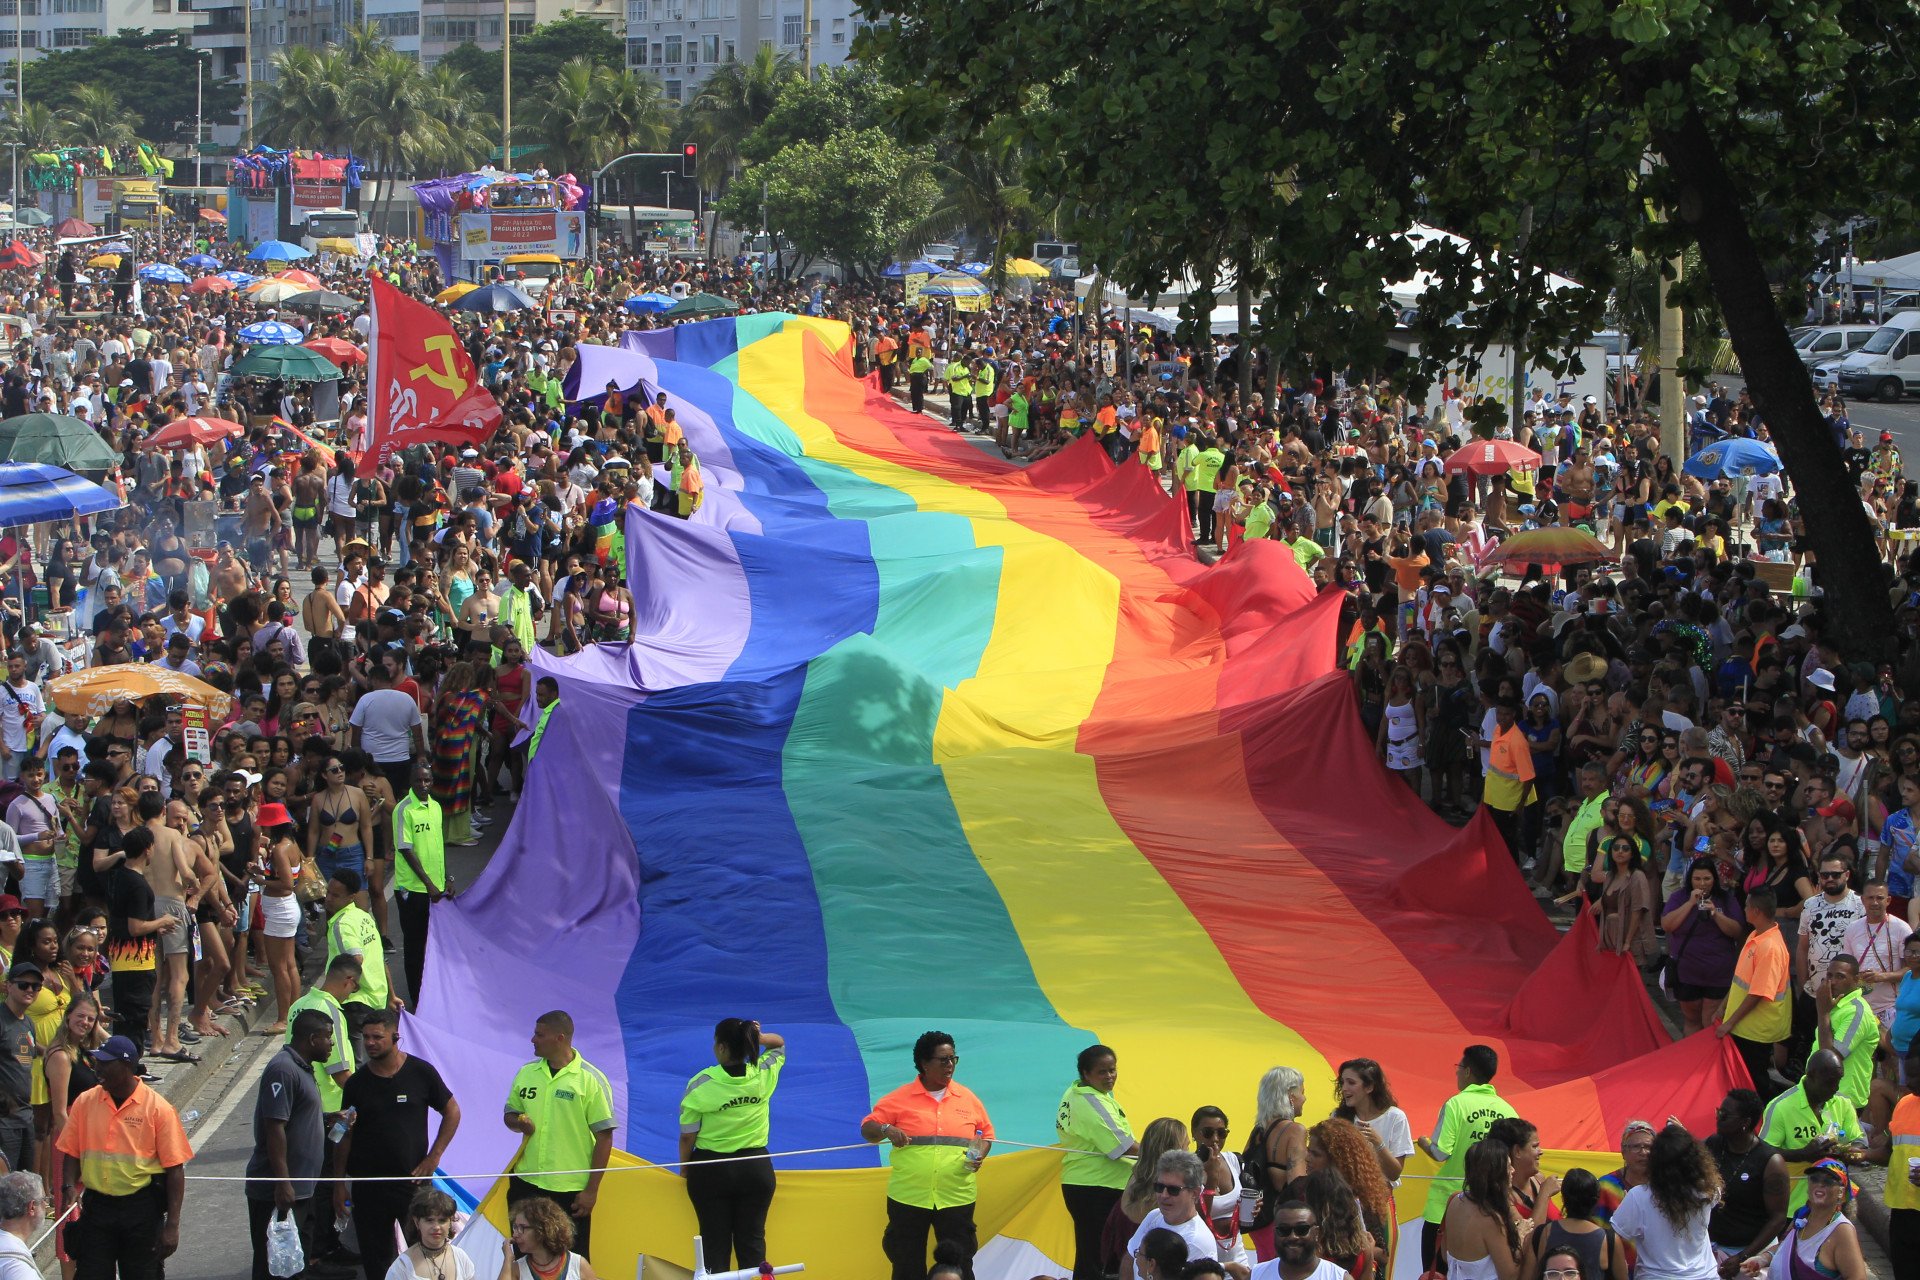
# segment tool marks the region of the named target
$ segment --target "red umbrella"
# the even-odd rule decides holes
[[[90,236],[97,233],[97,229],[91,224],[77,217],[68,217],[55,225],[53,230],[56,237]]]
[[[1588,531],[1577,527],[1545,527],[1523,532],[1508,539],[1487,554],[1487,563],[1503,563],[1510,567],[1538,565],[1545,571],[1553,572],[1572,564],[1608,562],[1614,559],[1612,552]]]
[[[322,337],[309,340],[302,345],[326,358],[342,368],[365,363],[367,358],[365,352],[359,347],[343,339],[335,337]]]
[[[187,286],[187,292],[194,294],[204,294],[230,291],[236,286],[229,280],[215,274],[197,278]]]
[[[322,281],[313,273],[300,269],[289,269],[278,273],[269,278],[302,285],[309,289],[320,289],[324,287]]]
[[[222,224],[228,222],[225,213],[212,209],[203,208],[198,211],[198,215],[202,220]]]
[[[1474,440],[1453,452],[1446,460],[1445,470],[1449,472],[1463,471],[1480,476],[1503,475],[1518,469],[1537,469],[1541,462],[1541,454],[1510,440]]]
[[[212,444],[224,438],[238,436],[245,430],[240,423],[222,419],[202,417],[187,417],[168,424],[142,441],[143,447],[154,449],[182,449],[194,444]]]

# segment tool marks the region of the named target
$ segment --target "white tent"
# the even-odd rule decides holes
[[[1850,282],[1856,289],[1877,288],[1901,290],[1920,290],[1920,251],[1888,259],[1852,263],[1828,279],[1831,284],[1842,285]]]

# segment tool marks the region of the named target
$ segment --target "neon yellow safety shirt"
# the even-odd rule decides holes
[[[973,393],[973,381],[971,373],[964,365],[957,362],[950,368],[947,378],[949,390],[954,395],[970,397]]]
[[[1842,1057],[1844,1068],[1840,1091],[1858,1110],[1866,1108],[1869,1099],[1874,1057],[1881,1040],[1880,1023],[1866,1000],[1864,991],[1857,988],[1838,1000],[1828,1015],[1835,1053]]]
[[[982,397],[989,397],[994,393],[997,383],[997,375],[991,363],[983,363],[974,375],[975,395]]]
[[[388,1008],[390,987],[385,964],[382,939],[371,915],[364,909],[351,902],[328,920],[328,963],[337,955],[350,954],[361,960],[362,968],[359,988],[342,1002],[361,1004],[376,1009]]]
[[[1920,1095],[1910,1093],[1901,1098],[1893,1110],[1890,1125],[1891,1153],[1883,1198],[1888,1208],[1920,1212],[1920,1186],[1915,1186],[1907,1175],[1910,1160],[1920,1159]]]
[[[770,1124],[770,1100],[784,1065],[784,1049],[766,1049],[755,1063],[747,1064],[738,1076],[716,1063],[690,1079],[680,1107],[681,1134],[697,1134],[697,1149],[721,1154],[767,1146]]]
[[[394,879],[397,888],[413,894],[444,890],[446,884],[445,863],[445,826],[442,805],[430,795],[422,797],[410,792],[402,799],[393,816],[394,838],[396,848]],[[411,849],[432,884],[422,883],[406,856],[399,851]]]
[[[1761,1140],[1785,1151],[1804,1147],[1818,1137],[1827,1136],[1842,1144],[1863,1142],[1864,1138],[1854,1107],[1843,1093],[1837,1093],[1819,1110],[1814,1109],[1806,1095],[1804,1079],[1792,1088],[1774,1098],[1764,1110],[1760,1131]],[[1788,1162],[1792,1185],[1789,1213],[1796,1213],[1807,1201],[1805,1174],[1808,1162]]]
[[[512,1081],[505,1108],[507,1112],[524,1115],[533,1121],[534,1129],[513,1172],[528,1183],[556,1193],[584,1190],[589,1180],[588,1173],[550,1172],[588,1169],[599,1133],[615,1129],[610,1085],[606,1076],[576,1052],[570,1062],[556,1071],[539,1058],[522,1067]]]
[[[553,703],[541,709],[535,726],[530,736],[527,749],[527,759],[529,763],[535,758],[547,728],[548,720],[560,703],[557,698]]]
[[[1424,1215],[1426,1222],[1442,1222],[1449,1199],[1462,1189],[1467,1148],[1484,1138],[1495,1120],[1517,1116],[1512,1105],[1499,1096],[1491,1084],[1470,1084],[1443,1104],[1431,1141],[1432,1145],[1445,1154],[1445,1159],[1430,1185]]]
[[[325,1063],[313,1063],[312,1068],[325,1113],[335,1113],[342,1109],[342,1086],[333,1078],[337,1072],[351,1073],[356,1067],[347,1021],[341,1004],[323,988],[316,986],[297,999],[287,1011],[287,1032],[283,1043],[291,1044],[294,1022],[300,1012],[314,1008],[328,1015],[333,1025],[333,1053]]]
[[[1056,1119],[1057,1141],[1065,1151],[1060,1178],[1065,1185],[1123,1188],[1134,1166],[1120,1157],[1134,1145],[1135,1138],[1125,1113],[1111,1094],[1077,1082],[1063,1094]]]
[[[977,1198],[976,1175],[966,1162],[966,1151],[978,1131],[990,1140],[995,1134],[984,1106],[972,1092],[956,1082],[950,1082],[940,1098],[934,1099],[917,1077],[880,1099],[865,1120],[898,1128],[912,1139],[907,1147],[884,1146],[891,1168],[887,1197],[907,1206],[938,1209],[973,1203]]]

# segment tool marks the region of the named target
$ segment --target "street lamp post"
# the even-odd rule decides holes
[[[203,185],[202,160],[201,154],[204,137],[203,114],[203,78],[206,59],[211,58],[211,50],[195,49],[196,71],[196,128],[194,142],[195,183],[197,200],[197,189]]]
[[[675,171],[668,169],[664,169],[660,171],[665,179],[665,192],[664,207],[669,210],[673,207],[671,201],[671,183]],[[671,232],[668,231],[668,242],[671,246]]]

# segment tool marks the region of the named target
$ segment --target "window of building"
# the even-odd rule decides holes
[[[664,65],[663,46],[660,41],[652,41],[650,47],[651,51],[648,65],[658,66]]]
[[[717,19],[720,15],[719,0],[701,0],[701,17],[708,19]]]
[[[686,39],[684,53],[686,64],[690,70],[699,66],[700,57],[699,42],[698,37],[690,36]]]
[[[631,25],[646,21],[646,7],[645,0],[629,0],[627,7],[627,22]]]
[[[523,37],[531,33],[535,25],[535,20],[530,17],[514,17],[509,19],[509,28],[514,37]]]
[[[153,12],[157,13],[166,14],[173,12],[172,0],[153,0]]]
[[[833,20],[831,38],[833,43],[838,44],[845,43],[845,20],[837,18]]]
[[[99,14],[102,10],[101,0],[50,0],[49,12],[53,14]],[[161,3],[171,4],[171,0],[154,0],[156,12],[167,12],[171,10],[160,8]],[[30,7],[27,12],[33,12]]]
[[[663,85],[663,96],[671,101],[678,102],[682,99],[682,81],[678,79],[666,79]]]
[[[82,46],[90,39],[99,34],[94,28],[55,27],[52,33],[52,46],[56,48],[77,48]]]
[[[724,60],[729,63],[736,61],[736,46],[734,41],[730,40],[724,42]]]
[[[498,40],[502,26],[499,18],[485,20],[481,25],[481,35],[490,40]]]
[[[718,35],[707,35],[702,38],[702,60],[709,65],[717,64],[720,60],[720,39]]]
[[[416,12],[377,15],[371,20],[380,34],[388,38],[415,37],[420,34],[420,14]]]
[[[664,38],[664,64],[678,66],[681,62],[682,40],[680,36],[675,35]]]
[[[685,0],[666,0],[666,21],[683,21],[685,17]]]
[[[803,22],[802,15],[797,13],[783,15],[782,23],[782,44],[789,46],[796,46],[800,44],[802,39]]]
[[[28,16],[37,16],[39,12],[39,0],[26,0],[18,6],[18,13]],[[16,0],[0,0],[0,16],[11,17],[16,16]]]
[[[760,0],[760,4],[759,15],[762,20],[769,21],[773,19],[774,15],[774,0]]]
[[[642,38],[629,38],[626,43],[626,64],[631,67],[646,65],[647,49],[647,41]]]

